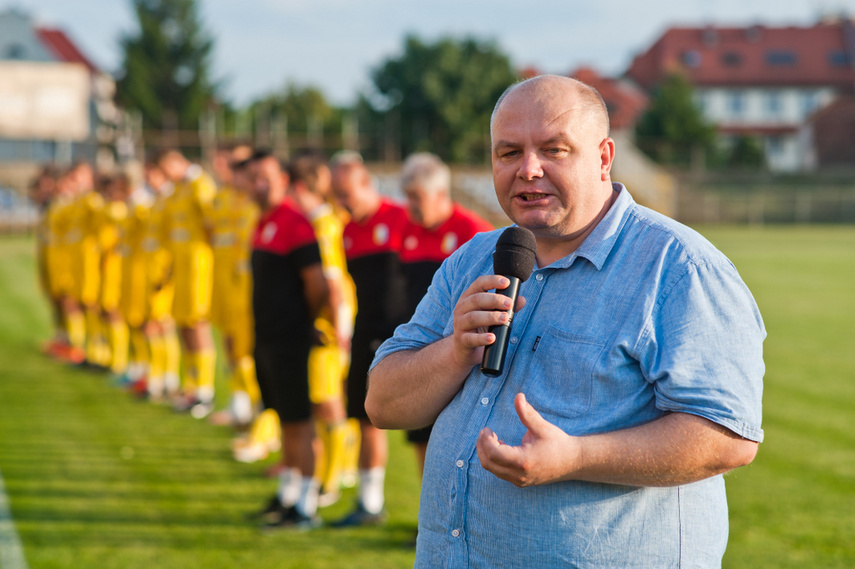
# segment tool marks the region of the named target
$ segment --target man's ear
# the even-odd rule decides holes
[[[601,181],[610,181],[610,170],[612,166],[615,155],[615,144],[613,139],[607,137],[601,142],[599,147],[601,159]]]

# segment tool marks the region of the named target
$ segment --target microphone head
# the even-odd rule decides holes
[[[531,274],[535,263],[536,243],[534,234],[530,230],[517,226],[512,226],[505,229],[498,239],[493,257],[495,274],[515,277],[523,281],[527,280]]]

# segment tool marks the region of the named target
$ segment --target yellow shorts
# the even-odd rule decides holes
[[[120,305],[122,314],[129,326],[137,328],[143,325],[146,317],[146,306],[147,290],[145,257],[141,255],[133,255],[123,260],[122,273],[122,283],[120,299]]]
[[[53,246],[48,249],[46,258],[47,266],[49,289],[51,296],[55,298],[72,294],[74,290],[74,274],[72,270],[72,266],[70,252],[68,248],[63,246]]]
[[[313,404],[317,404],[334,399],[342,398],[343,394],[343,382],[347,372],[347,355],[338,345],[335,341],[334,331],[331,327],[322,325],[316,320],[316,325],[319,329],[328,339],[330,343],[323,346],[316,346],[311,349],[308,362],[309,388],[310,399]]]
[[[91,306],[98,304],[100,288],[100,254],[97,243],[88,238],[77,245],[72,261],[72,269],[74,273],[74,296],[82,305]]]
[[[100,303],[103,310],[110,312],[118,311],[120,307],[120,300],[122,280],[122,258],[116,254],[108,254],[103,258],[101,279],[100,298]]]
[[[212,289],[212,255],[210,249],[206,246],[195,247],[190,246],[175,252],[173,263],[173,281],[175,289],[172,311],[173,316],[177,324],[182,327],[191,326],[199,322],[208,320],[210,316]]]
[[[227,263],[230,259],[221,259],[215,255],[213,263],[212,282],[213,289],[210,310],[210,322],[224,332],[229,325],[229,306],[231,299],[233,286],[232,281],[233,270],[232,263]]]

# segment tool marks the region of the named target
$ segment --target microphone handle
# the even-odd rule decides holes
[[[504,325],[490,326],[489,331],[495,334],[496,338],[494,343],[485,347],[481,368],[482,373],[486,375],[495,376],[501,375],[509,341],[511,325],[514,317],[514,309],[517,299],[521,282],[519,278],[512,276],[507,276],[510,282],[509,286],[501,290],[495,290],[496,294],[500,294],[508,297],[512,299],[512,307],[508,312],[509,316],[508,320]]]

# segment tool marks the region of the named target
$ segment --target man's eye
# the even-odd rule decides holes
[[[501,157],[506,158],[510,158],[515,157],[519,155],[519,151],[515,150],[511,150],[505,152],[501,154]]]

